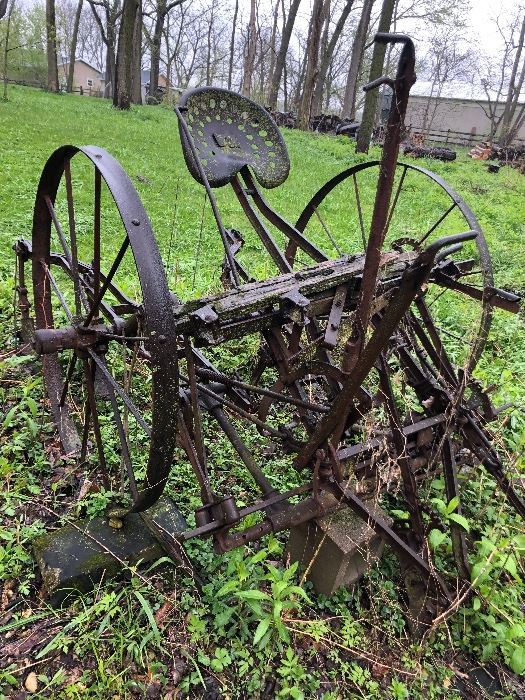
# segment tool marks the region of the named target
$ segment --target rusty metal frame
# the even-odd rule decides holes
[[[256,182],[275,187],[287,176],[287,155],[275,166],[259,163],[248,148],[250,138],[237,145],[231,119],[221,126],[220,115],[213,117],[225,133],[210,133],[191,127],[192,98],[224,101],[227,108],[234,105],[255,138],[264,139],[266,157],[284,147],[282,138],[266,113],[255,103],[211,87],[188,92],[176,109],[185,158],[191,173],[206,189],[224,248],[224,293],[184,303],[168,289],[163,265],[148,217],[128,176],[108,153],[96,147],[63,146],[50,157],[42,173],[36,197],[32,242],[18,241],[20,309],[27,318],[29,306],[23,271],[25,262],[32,260],[35,321],[34,344],[43,358],[44,377],[52,411],[65,451],[86,453],[87,434],[92,426],[103,472],[104,458],[94,390],[95,376],[102,380],[111,404],[130,484],[132,504],[118,509],[118,515],[147,510],[162,494],[173,465],[176,442],[184,449],[196,475],[203,504],[195,513],[196,526],[176,535],[180,543],[194,537],[213,536],[217,550],[224,551],[348,506],[385,538],[404,561],[415,567],[448,600],[448,589],[429,564],[418,484],[440,461],[445,479],[447,498],[459,497],[456,443],[466,446],[495,478],[512,505],[525,517],[525,504],[509,482],[479,414],[463,400],[468,381],[487,339],[494,305],[516,312],[519,298],[495,288],[487,245],[473,212],[442,178],[420,167],[397,162],[401,130],[410,88],[415,79],[413,42],[404,35],[377,34],[376,41],[398,43],[402,46],[396,79],[382,78],[365,88],[388,84],[394,92],[381,161],[357,164],[321,186],[293,226],[267,203]],[[452,203],[412,251],[383,251],[383,245],[405,178],[410,170],[424,175],[443,189]],[[481,303],[481,322],[466,370],[461,377],[449,358],[424,300],[427,282],[471,296]],[[361,231],[366,247],[364,254],[332,260],[303,234],[322,201],[347,179],[354,182]],[[393,453],[398,464],[412,526],[406,541],[380,518],[376,517],[349,486],[349,476],[365,477]],[[202,411],[207,412],[224,433],[260,491],[260,498],[240,509],[231,495],[213,492],[203,434]],[[224,226],[212,189],[228,183],[280,274],[269,281],[255,282],[236,257],[242,246],[242,234]],[[302,486],[279,494],[242,438],[231,417],[236,416],[281,443],[308,477]],[[140,343],[140,356],[150,364],[152,380],[152,417],[150,426],[106,365],[105,348],[111,342]],[[95,167],[94,265],[77,260],[70,160],[82,153]],[[251,382],[216,369],[200,348],[258,332],[263,340],[260,360]],[[102,182],[109,188],[123,224],[123,242],[107,275],[100,270]],[[116,399],[131,412],[150,439],[146,480],[137,486]],[[425,410],[406,425],[397,408],[389,375],[389,359],[396,360]],[[64,399],[78,358],[82,360],[87,388],[86,415],[81,442]],[[356,176],[360,171],[378,167],[378,183],[370,233],[366,240]],[[360,417],[367,414],[378,399],[385,405],[390,429],[385,433],[348,445],[346,435],[355,438]],[[470,261],[450,263],[466,241],[476,241],[484,289],[480,290],[458,280]],[[131,300],[112,279],[128,249],[132,251],[143,299]],[[272,426],[267,419],[274,402],[291,407],[308,438],[300,440],[289,426]],[[465,219],[467,230],[426,244],[426,239],[455,208]],[[453,524],[451,531],[454,555],[461,578],[469,577],[468,555],[463,532]],[[70,237],[69,245],[53,208],[62,176],[66,184]],[[344,312],[352,314],[352,326],[340,369],[329,353],[336,346]],[[69,310],[51,271],[54,265],[64,271],[75,287],[75,311]],[[51,294],[55,293],[69,321],[67,328],[54,327]],[[373,398],[363,384],[371,371],[378,370],[380,393]],[[303,382],[309,377],[323,391],[323,402],[306,395]],[[312,260],[312,266],[297,272],[292,268],[299,249]],[[73,351],[64,380],[57,354],[66,348]],[[260,510],[265,514],[258,524],[239,529],[245,517]],[[278,377],[270,388],[260,384],[262,373],[270,366]],[[289,242],[281,251],[267,224],[276,227]],[[51,251],[51,225],[56,227],[63,251]],[[419,436],[429,433],[431,447],[419,447]],[[220,156],[216,170],[212,158],[215,147]],[[394,185],[397,166],[402,169],[396,191]],[[180,363],[185,362],[187,376],[179,372]],[[105,301],[107,291],[118,303]]]

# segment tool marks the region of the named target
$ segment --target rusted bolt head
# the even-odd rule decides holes
[[[116,529],[122,529],[123,525],[123,523],[122,519],[114,517],[110,517],[108,523],[111,528]]]

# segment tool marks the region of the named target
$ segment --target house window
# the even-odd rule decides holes
[[[93,80],[91,79],[87,79],[87,86],[89,87],[93,87]]]

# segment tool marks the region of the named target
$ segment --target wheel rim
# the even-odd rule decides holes
[[[420,214],[428,205],[430,225],[422,226],[423,233],[416,236],[408,245],[419,249],[436,237],[445,235],[444,224],[452,225],[464,222],[465,227],[478,232],[475,244],[467,248],[469,253],[475,250],[476,270],[467,271],[474,284],[482,291],[493,284],[493,271],[487,244],[480,226],[470,207],[444,179],[427,169],[407,163],[398,163],[385,239],[385,250],[397,239],[401,239],[403,216],[404,195],[409,188],[419,196]],[[368,177],[368,186],[376,185],[379,160],[359,164],[342,172],[327,182],[313,197],[303,211],[296,223],[296,228],[310,238],[326,242],[329,237],[337,244],[341,253],[356,252],[366,246],[367,232],[367,203],[363,194],[366,190],[361,180]],[[485,294],[478,306],[477,319],[472,324],[470,347],[464,369],[466,377],[471,375],[483,351],[491,325],[493,309]],[[348,231],[333,231],[328,218],[333,213],[337,202],[346,202],[353,228],[354,249],[348,251]],[[409,229],[417,222],[408,220],[407,224]],[[327,210],[326,221],[323,217],[323,209]],[[346,187],[345,196],[341,187]],[[368,207],[370,210],[371,202],[369,197]],[[428,179],[432,187],[430,192]],[[341,218],[341,209],[337,213]]]
[[[74,307],[67,313],[68,305],[63,293],[60,305],[71,326],[91,329],[100,311],[107,321],[120,298],[112,287],[126,254],[133,264],[138,282],[140,302],[127,309],[127,319],[140,309],[141,331],[147,340],[147,353],[151,359],[151,439],[142,486],[132,487],[133,476],[129,474],[133,500],[130,510],[143,510],[156,501],[164,488],[171,465],[177,432],[178,376],[176,339],[169,334],[172,300],[165,278],[163,266],[148,217],[130,180],[116,160],[101,148],[65,146],[55,151],[44,167],[37,193],[33,223],[33,278],[36,330],[56,328],[54,316],[61,293],[51,271],[56,258],[51,255],[52,230],[56,231],[69,272],[70,291],[69,300],[74,299]],[[70,162],[76,154],[83,154],[94,171],[92,212],[91,273],[79,269],[78,245],[87,245],[83,235],[79,236],[78,225],[79,214],[73,191]],[[78,450],[81,440],[74,433],[71,406],[60,406],[63,393],[68,389],[69,369],[64,377],[56,352],[44,356],[44,378],[53,413],[66,449]],[[108,245],[100,231],[104,224],[102,209],[107,200],[116,208],[109,215],[120,222],[119,248],[112,265],[107,267],[105,276],[101,269],[101,246]],[[87,350],[87,357],[82,358],[87,394],[89,381],[88,372],[92,373],[91,390],[95,382],[93,375],[94,368],[109,389],[111,404],[116,408],[111,394],[123,404],[125,392],[111,384],[111,368],[104,370],[105,353],[101,360],[98,346]],[[60,223],[57,212],[60,207],[57,197],[62,179],[66,195],[67,227]],[[93,425],[96,421],[92,398],[88,396]],[[95,309],[96,289],[101,295],[107,285],[106,291]],[[125,458],[126,447],[121,442],[121,454]],[[116,334],[121,332],[118,326],[113,328]],[[84,434],[86,421],[87,410],[84,416]],[[104,343],[112,345],[107,336]],[[105,285],[109,277],[112,284]]]

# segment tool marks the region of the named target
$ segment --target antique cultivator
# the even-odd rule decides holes
[[[391,546],[403,564],[447,599],[447,586],[435,572],[425,540],[429,527],[449,528],[459,577],[470,578],[465,530],[453,518],[442,524],[427,499],[428,476],[444,476],[444,501],[460,500],[457,468],[472,469],[479,462],[491,474],[513,507],[524,517],[525,506],[505,474],[488,426],[497,413],[472,374],[486,342],[494,306],[517,313],[520,299],[493,286],[490,258],[481,228],[465,202],[436,174],[396,160],[409,92],[415,80],[413,42],[405,35],[377,34],[375,41],[400,43],[401,51],[396,79],[383,78],[366,86],[367,91],[385,83],[394,91],[381,162],[361,162],[335,176],[315,194],[292,226],[269,205],[259,188],[274,188],[285,182],[290,168],[286,146],[270,115],[256,103],[229,91],[208,87],[189,90],[176,109],[185,161],[193,178],[205,188],[223,247],[222,292],[185,302],[169,289],[165,269],[149,220],[129,177],[109,154],[100,148],[63,146],[50,157],[42,173],[36,199],[32,240],[17,241],[19,303],[23,328],[42,360],[45,387],[62,446],[122,497],[110,508],[112,520],[125,521],[131,513],[147,513],[167,488],[179,505],[200,499],[192,524],[165,534],[175,551],[192,537],[211,537],[220,553],[348,506]],[[214,189],[230,185],[252,230],[241,233],[223,224]],[[409,525],[397,530],[371,506],[370,494],[382,491],[404,501]],[[257,282],[252,271],[266,264],[276,271],[273,277]],[[30,303],[24,269],[30,261],[34,296]],[[403,213],[409,199],[420,220]],[[288,490],[279,489],[286,469]]]

